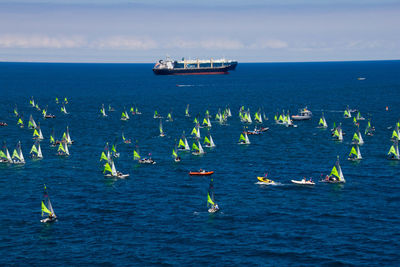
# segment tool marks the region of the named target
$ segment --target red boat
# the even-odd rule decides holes
[[[189,174],[190,175],[204,176],[211,175],[215,172],[213,171],[206,171],[201,169],[198,171],[190,171]]]

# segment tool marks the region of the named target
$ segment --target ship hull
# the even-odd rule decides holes
[[[228,74],[228,70],[229,71],[231,66],[223,66],[225,67],[207,68],[175,68],[171,69],[157,68],[153,68],[153,70],[154,74],[159,75],[209,75],[224,74]]]

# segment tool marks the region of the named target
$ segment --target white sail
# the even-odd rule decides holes
[[[357,146],[357,150],[356,148],[357,152],[357,159],[362,159],[362,157],[358,144]]]
[[[43,157],[41,149],[39,141],[38,143],[38,148],[37,146],[38,153],[37,154],[38,158],[43,158]]]
[[[358,132],[359,142],[360,145],[364,144],[364,142],[361,134],[359,130]]]
[[[337,163],[337,168],[339,175],[339,181],[344,182],[345,182],[345,180],[340,166],[339,161],[339,159]]]
[[[9,162],[12,162],[12,160],[7,147],[5,148],[6,150],[6,155]]]
[[[63,142],[63,145],[65,152],[66,155],[71,155],[69,153],[68,146],[66,142]]]
[[[72,144],[72,140],[71,140],[69,132],[69,128],[67,125],[66,136],[66,140],[68,144]]]
[[[17,148],[17,152],[18,152],[21,163],[25,163],[24,157],[22,151],[21,146],[19,141]]]
[[[112,174],[113,176],[117,176],[117,173],[114,162],[112,161],[111,160],[111,164]]]
[[[184,138],[185,148],[185,150],[190,150],[190,147],[189,146],[186,138]]]
[[[246,142],[244,143],[249,144],[250,144],[250,142],[246,131],[245,134],[244,132]]]
[[[210,143],[210,147],[215,147],[215,145],[213,141],[213,139],[210,133],[210,139],[209,137]]]
[[[201,145],[200,141],[198,141],[199,154],[204,154],[204,151]]]

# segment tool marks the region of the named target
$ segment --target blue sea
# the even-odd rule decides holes
[[[154,76],[151,64],[98,64],[0,63],[0,120],[9,124],[0,128],[0,141],[6,141],[10,154],[19,140],[27,162],[22,166],[0,165],[0,201],[2,208],[0,219],[0,265],[7,265],[170,265],[229,266],[262,265],[282,266],[329,265],[400,265],[400,162],[386,160],[391,143],[390,138],[394,127],[400,117],[400,61],[369,62],[291,63],[238,64],[237,70],[227,75],[195,76]],[[200,157],[180,152],[182,161],[176,164],[171,157],[172,149],[184,130],[191,146],[194,139],[190,137],[196,114],[203,118],[207,109],[211,113],[211,131],[216,147]],[[364,159],[356,164],[347,160],[355,128],[351,119],[342,118],[346,106],[360,111],[376,127],[375,136],[364,136],[365,145],[359,146]],[[236,144],[245,125],[252,131],[254,124],[243,125],[237,116],[240,106],[250,109],[252,117],[259,108],[263,108],[268,118],[263,125],[271,129],[260,136],[249,136],[251,144],[244,146]],[[45,138],[41,143],[44,159],[35,162],[28,157],[33,142],[31,129],[17,127],[13,109],[16,104],[27,125],[30,114],[40,124]],[[112,179],[103,177],[100,156],[106,143],[116,143],[120,157],[114,161],[118,171],[131,174],[127,179]],[[289,110],[293,114],[306,105],[315,115],[310,121],[295,122],[297,129],[274,124],[275,113]],[[49,146],[49,135],[53,128],[59,140],[68,125],[74,144],[69,147],[71,155],[66,158],[56,156],[56,149]],[[210,177],[189,176],[188,172],[200,168],[213,171],[215,198],[221,209],[220,213],[208,214],[206,204]],[[51,224],[40,223],[43,183],[47,186],[58,221]],[[338,155],[346,184],[319,183],[322,175],[330,174]],[[150,153],[157,165],[139,165],[133,158],[133,150],[136,145],[144,156]],[[167,137],[159,138],[159,120],[152,119],[155,110],[165,117],[171,111],[174,122],[162,121]],[[214,119],[216,112],[228,105],[232,112],[227,125],[219,125]],[[48,106],[48,113],[56,115],[56,119],[43,119],[41,112],[29,106],[31,96],[42,107]],[[135,104],[143,114],[132,116],[129,121],[120,121],[121,112]],[[346,133],[343,142],[333,142],[330,131],[334,122]],[[317,183],[311,187],[295,185],[289,181],[311,176]],[[279,185],[257,185],[257,176],[266,174]],[[55,103],[56,96],[61,100],[68,97],[67,116],[60,113],[60,105]],[[105,118],[100,116],[101,104],[116,108]],[[329,127],[325,130],[316,128],[323,111]],[[186,104],[190,104],[191,118],[184,117]],[[132,144],[124,144],[121,139],[122,130]],[[366,121],[360,121],[360,131],[364,133]],[[201,128],[202,141],[208,130]]]

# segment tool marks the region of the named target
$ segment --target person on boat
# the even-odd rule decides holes
[[[216,202],[214,208],[216,211],[219,210],[219,207],[217,203]]]

